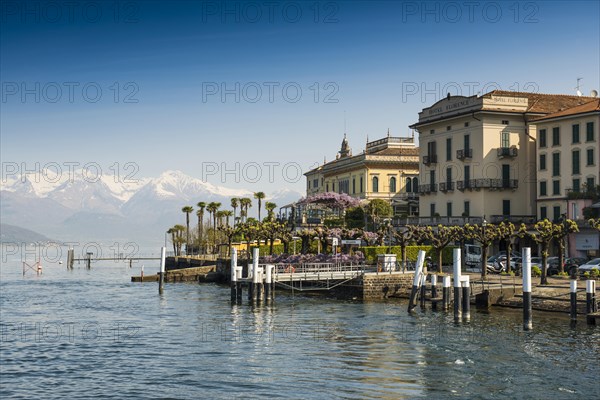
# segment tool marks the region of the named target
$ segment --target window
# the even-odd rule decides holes
[[[435,216],[436,212],[436,207],[435,203],[431,203],[430,206],[430,215],[431,217]]]
[[[407,178],[406,181],[406,192],[408,193],[412,192],[412,180],[411,178]]]
[[[561,210],[560,206],[554,206],[553,209],[553,221],[557,222],[558,221],[560,220],[561,214]]]
[[[396,178],[391,176],[389,184],[390,189],[390,193],[395,193],[396,191]]]
[[[575,192],[580,192],[581,187],[580,184],[580,179],[576,178],[572,180],[572,190]]]
[[[332,182],[332,192],[335,192],[335,182]]]
[[[446,159],[447,161],[451,161],[452,159],[452,140],[451,138],[447,138],[446,141]]]
[[[594,141],[594,123],[592,122],[588,122],[586,125],[586,141]]]
[[[359,184],[360,182],[359,188],[361,194],[363,191],[363,178],[361,175],[360,180]]]
[[[560,144],[560,131],[559,127],[554,127],[552,130],[552,145],[555,146],[559,146]]]
[[[446,129],[448,131],[452,130],[451,129],[451,126],[447,126]]]
[[[507,216],[511,214],[511,204],[510,200],[503,200],[502,205],[503,215],[505,215]]]
[[[327,183],[326,186],[326,192],[329,192],[329,183]]]
[[[508,164],[502,164],[502,185],[505,189],[510,187],[510,165]]]
[[[572,142],[573,144],[580,143],[580,126],[579,124],[575,124],[573,125],[572,126]]]
[[[414,193],[418,193],[418,178],[416,177],[414,178],[413,179],[413,191]]]
[[[349,179],[344,179],[340,181],[338,187],[339,185],[339,193],[342,193],[349,194]]]
[[[465,201],[464,204],[464,216],[470,216],[470,203],[469,201]]]
[[[430,173],[430,184],[433,185],[434,185],[436,181],[435,178],[435,170],[431,170]]]
[[[436,131],[432,129],[431,131],[430,129],[430,134],[434,134],[435,132]]]
[[[452,169],[453,168],[449,167],[446,170],[446,179],[447,185],[449,188],[451,181],[452,183]]]
[[[540,220],[548,219],[547,218],[547,208],[546,206],[542,206],[541,208],[540,206]]]
[[[470,148],[470,136],[471,135],[467,134],[465,135],[464,136],[464,150],[469,150]]]
[[[540,181],[539,190],[539,195],[542,196],[546,196],[547,194],[547,182],[545,181]]]
[[[560,153],[553,153],[552,156],[552,176],[560,176]]]
[[[502,120],[502,125],[509,125],[509,121],[507,120]]]
[[[355,178],[353,178],[352,183],[352,193],[355,194],[356,192],[356,182]]]
[[[553,195],[560,195],[560,180],[553,180],[552,185],[553,183]]]
[[[506,148],[510,147],[510,136],[509,132],[505,131],[504,130],[501,134],[501,146],[502,148]]]
[[[447,213],[447,216],[450,217],[452,216],[452,204],[453,203],[449,202],[447,204],[447,211],[446,209]]]
[[[542,148],[543,148],[547,147],[547,140],[546,129],[541,129],[539,132],[539,147]]]
[[[307,184],[308,188],[309,190],[311,186],[311,183],[309,179]]]
[[[427,147],[427,153],[429,157],[434,157],[436,154],[436,142],[434,141],[430,141],[432,142],[428,142]]]
[[[594,165],[594,149],[587,149],[587,160],[586,164],[587,166]]]
[[[470,182],[469,184],[470,178],[470,166],[466,165],[468,166],[464,166],[464,187],[467,188],[470,186]]]
[[[465,122],[464,125],[464,127],[469,127],[469,122]]]
[[[580,174],[580,154],[579,150],[573,150],[572,153],[572,174],[577,175],[575,174]]]
[[[372,192],[377,193],[378,191],[378,177],[376,176],[375,175],[372,179]]]
[[[546,154],[540,154],[539,159],[539,169],[542,170],[546,170]]]
[[[318,179],[314,179],[313,182],[313,187],[316,188],[318,187]]]
[[[593,190],[595,186],[595,181],[594,177],[588,177],[586,180],[586,190],[589,191]]]

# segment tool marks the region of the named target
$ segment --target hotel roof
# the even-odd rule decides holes
[[[600,112],[600,99],[594,99],[583,104],[561,110],[544,116],[535,120],[536,121],[548,120],[557,118],[577,115],[581,114],[585,114],[595,112]]]

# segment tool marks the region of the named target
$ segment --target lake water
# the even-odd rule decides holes
[[[20,261],[4,259],[0,272],[0,373],[0,399],[131,398],[286,398],[309,399],[338,398],[532,398],[555,399],[600,398],[600,327],[587,327],[582,316],[577,327],[572,329],[566,316],[534,311],[534,332],[523,333],[520,310],[494,309],[489,313],[472,311],[471,323],[455,325],[451,314],[427,311],[408,316],[405,301],[375,302],[349,302],[278,292],[274,306],[230,306],[228,287],[211,284],[176,283],[166,285],[164,294],[159,297],[156,283],[130,283],[130,275],[139,275],[139,262],[131,270],[124,263],[95,263],[90,271],[77,264],[72,272],[63,265],[48,264],[40,277],[29,271],[23,278]],[[157,266],[147,262],[146,273],[154,272]]]

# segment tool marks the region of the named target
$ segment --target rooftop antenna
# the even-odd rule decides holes
[[[575,89],[576,89],[577,96],[581,97],[583,95],[580,89],[581,88],[580,81],[584,78],[577,78],[577,85]]]

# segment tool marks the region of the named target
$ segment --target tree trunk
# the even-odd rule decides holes
[[[560,237],[558,245],[559,249],[559,253],[558,257],[560,272],[564,274],[564,257],[565,253],[564,238]]]
[[[442,273],[443,272],[442,269],[443,248],[439,248],[438,250],[437,248],[438,258],[438,273]]]
[[[274,238],[270,238],[269,241],[269,254],[272,255],[273,255]]]
[[[289,254],[289,242],[287,241],[283,241],[283,253],[285,254]]]
[[[402,271],[405,271],[406,267],[406,245],[401,245],[401,251],[402,267]]]
[[[542,262],[541,279],[540,284],[542,285],[546,285],[547,283],[547,267],[548,247],[548,242],[547,244],[546,242],[542,244]]]

